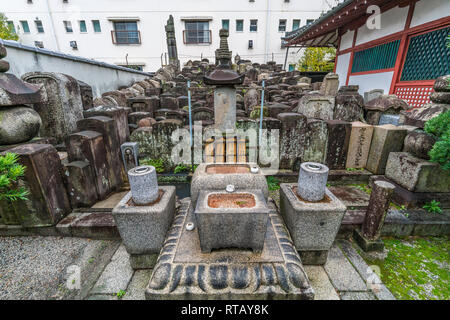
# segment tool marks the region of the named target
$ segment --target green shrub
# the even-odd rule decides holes
[[[435,162],[441,165],[444,170],[450,170],[450,111],[446,111],[446,112],[426,122],[425,127],[425,131],[438,137],[439,139],[435,144],[429,154],[431,161]]]
[[[17,179],[24,175],[26,167],[21,165],[17,163],[18,157],[16,154],[10,153],[6,153],[6,155],[0,157],[0,200],[5,199],[10,201],[23,200],[27,200],[28,191],[21,187],[17,187]]]
[[[272,176],[268,176],[267,179],[268,187],[270,191],[274,191],[280,189],[279,180]]]
[[[140,161],[142,165],[147,165],[155,167],[156,172],[158,173],[162,173],[165,171],[164,162],[162,159],[155,159],[147,158]]]
[[[260,119],[261,106],[255,106],[251,108],[253,109],[252,110],[249,117],[252,119]],[[269,116],[269,112],[267,106],[264,106],[263,109],[263,117],[267,117]]]
[[[425,127],[425,131],[438,137],[441,138],[445,135],[450,136],[450,110],[449,110],[433,118],[426,122]]]
[[[175,167],[174,172],[175,174],[179,173],[188,172],[190,171],[190,168],[189,168],[183,164],[179,164]]]
[[[442,213],[442,209],[440,207],[440,202],[436,201],[437,200],[433,200],[430,202],[425,204],[423,207],[425,209],[430,213],[436,213],[440,214]]]

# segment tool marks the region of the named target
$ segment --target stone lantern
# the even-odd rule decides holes
[[[215,128],[223,132],[227,130],[232,130],[236,129],[236,92],[235,85],[239,85],[243,83],[246,74],[240,75],[231,69],[231,61],[232,53],[229,49],[227,39],[230,33],[225,29],[221,29],[219,34],[220,36],[220,48],[216,52],[216,58],[219,64],[210,74],[204,77],[204,83],[210,85],[215,85],[214,95]]]

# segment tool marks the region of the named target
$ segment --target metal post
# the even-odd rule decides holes
[[[191,97],[190,84],[190,80],[187,81],[188,95],[188,100],[189,116],[189,120],[190,138],[190,143],[191,161],[191,165],[193,171],[194,165],[194,160],[193,162],[194,155],[193,144],[192,125],[191,103]]]
[[[288,48],[286,49],[286,53],[284,65],[284,69],[286,72],[286,67],[288,56],[289,49],[290,47],[289,46],[285,48]]]
[[[264,96],[265,80],[262,80],[262,86],[261,101],[260,118],[260,122],[259,139],[259,144],[261,147],[262,137],[262,126],[263,122],[264,100]]]

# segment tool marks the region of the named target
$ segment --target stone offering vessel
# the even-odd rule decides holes
[[[327,180],[329,171],[328,167],[320,163],[308,162],[300,164],[297,193],[303,199],[307,201],[314,202],[320,201],[324,198],[325,194]]]
[[[200,192],[195,211],[195,215],[198,227],[201,251],[208,254],[213,249],[227,248],[250,249],[258,253],[262,252],[263,247],[266,234],[269,211],[263,193],[259,190],[245,190],[233,191],[232,187],[225,190],[220,191],[208,190],[203,190]]]
[[[128,175],[132,197],[134,204],[139,205],[146,205],[155,201],[158,199],[159,193],[157,178],[156,173],[156,169],[152,166],[140,166],[132,169],[128,171]]]
[[[193,176],[191,183],[191,198],[195,206],[201,190],[224,190],[229,185],[233,185],[238,192],[244,189],[256,189],[261,191],[265,199],[268,200],[268,187],[266,179],[263,173],[255,163],[220,163],[212,164],[202,163],[197,168]]]

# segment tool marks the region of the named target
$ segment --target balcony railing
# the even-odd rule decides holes
[[[212,42],[212,34],[211,30],[184,30],[183,33],[183,38],[184,44],[211,44]]]
[[[140,31],[111,31],[112,40],[113,44],[141,44],[141,38]]]

